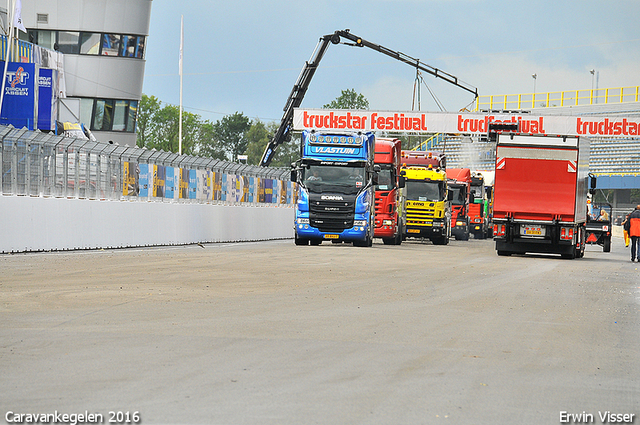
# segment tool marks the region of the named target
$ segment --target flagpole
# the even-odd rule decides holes
[[[7,12],[7,16],[9,20],[9,31],[7,35],[7,51],[5,57],[5,61],[2,81],[0,95],[0,115],[1,113],[3,104],[6,81],[7,72],[8,68],[8,64],[10,56],[11,46],[12,45],[11,40],[13,29],[13,25],[15,10],[14,11],[15,6],[12,8],[10,4],[12,0],[7,0],[8,6]]]
[[[183,53],[184,31],[184,22],[183,15],[181,15],[181,27],[180,50],[179,70],[180,78],[180,98],[179,121],[179,154],[182,155],[182,122],[183,100]]]

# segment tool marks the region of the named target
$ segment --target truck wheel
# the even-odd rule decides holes
[[[311,239],[310,241],[310,245],[315,246],[320,245],[322,243],[322,239]]]
[[[395,236],[394,241],[394,245],[401,245],[403,238],[401,233],[400,232]]]
[[[368,238],[363,241],[353,241],[353,245],[357,247],[367,247],[372,246],[372,241],[371,239],[367,237]]]
[[[442,237],[437,237],[431,238],[431,242],[435,245],[447,245],[449,240],[447,236],[440,236]]]
[[[603,251],[604,252],[610,252],[611,248],[611,238],[609,237],[604,240]]]
[[[307,245],[309,244],[309,240],[308,239],[298,238],[297,233],[294,237],[295,245],[300,246]]]
[[[395,244],[395,238],[382,238],[383,242],[383,244],[387,245],[391,245]]]
[[[510,256],[513,254],[511,253],[513,252],[509,251],[498,250],[497,253],[498,256]]]

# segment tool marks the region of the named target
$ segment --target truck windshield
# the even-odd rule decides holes
[[[479,199],[483,198],[483,186],[479,185],[472,185],[471,188],[471,192],[473,193],[474,197],[474,199]]]
[[[420,181],[414,181],[408,180],[405,185],[406,199],[414,201],[440,201],[444,199],[444,182]]]
[[[303,168],[302,180],[304,185],[310,192],[321,193],[325,193],[329,192],[347,194],[357,194],[361,189],[365,187],[365,168],[362,166],[344,166],[322,165],[311,165],[307,168]]]
[[[462,186],[450,186],[450,188],[452,192],[452,204],[457,205],[463,205],[465,204],[466,192],[465,188]]]
[[[378,183],[376,186],[376,190],[390,190],[394,188],[393,180],[392,168],[387,165],[382,167],[378,174]]]

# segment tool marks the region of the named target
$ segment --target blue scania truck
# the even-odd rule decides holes
[[[302,132],[301,151],[301,159],[292,165],[291,179],[298,184],[298,196],[295,219],[295,245],[320,245],[325,239],[335,243],[351,242],[356,246],[371,246],[375,227],[374,215],[375,203],[375,185],[377,181],[377,173],[374,169],[374,133],[323,133],[312,130]]]

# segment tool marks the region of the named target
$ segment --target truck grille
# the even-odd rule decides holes
[[[435,208],[426,208],[422,209],[410,208],[406,208],[406,225],[419,225],[429,223],[430,225],[433,221],[435,213]]]
[[[353,227],[355,211],[355,201],[340,201],[312,200],[309,204],[309,211],[310,225],[317,228],[323,232],[341,232],[346,229]]]
[[[388,213],[391,211],[384,211],[383,209],[385,204],[385,200],[388,196],[390,192],[382,192],[380,193],[376,193],[375,204],[375,213],[377,214]]]

